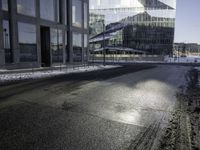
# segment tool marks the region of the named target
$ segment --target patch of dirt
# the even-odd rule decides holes
[[[160,141],[160,145],[158,149],[161,150],[200,150],[200,115],[199,117],[200,111],[200,91],[198,71],[193,69],[194,70],[189,71],[186,77],[188,85],[186,92],[177,94],[178,102],[177,104],[175,113],[173,114],[173,118],[170,120],[169,125],[164,130],[164,134]]]

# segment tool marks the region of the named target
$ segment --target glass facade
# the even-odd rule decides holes
[[[35,0],[17,0],[17,12],[20,14],[32,16],[35,16],[36,14]]]
[[[3,39],[5,54],[5,62],[8,63],[12,62],[12,54],[10,44],[10,34],[9,21],[7,20],[3,20]]]
[[[61,9],[61,2],[60,4],[61,0],[56,0],[56,4],[57,8],[56,7],[57,15],[57,21],[58,23],[62,23]]]
[[[73,0],[72,3],[72,24],[74,27],[78,27],[81,28],[82,26],[82,2],[79,0]]]
[[[2,10],[7,11],[8,11],[8,0],[2,0]]]
[[[84,34],[84,55],[83,53],[84,57],[84,61],[86,62],[88,58],[87,55],[88,57],[88,34]]]
[[[37,52],[36,35],[36,26],[32,24],[24,23],[19,22],[18,25],[18,39],[20,51],[20,62],[32,62],[37,61]]]
[[[51,39],[50,37],[51,41],[51,45],[52,57],[52,62],[55,63],[62,63],[63,61],[63,34],[62,30],[55,29],[51,29]]]
[[[64,1],[64,7],[65,5],[64,13],[65,17],[63,18],[65,18],[64,23],[65,21],[65,25],[67,25],[67,21],[68,15],[67,10],[68,12],[68,6],[67,1]]]
[[[88,4],[86,3],[84,3],[84,28],[87,29],[88,27]]]
[[[3,37],[4,45],[4,49],[10,49],[10,36],[9,21],[7,20],[3,20]]]
[[[73,61],[76,62],[81,62],[82,60],[82,34],[78,33],[73,33],[72,37],[73,39]]]
[[[70,51],[68,47],[68,36],[66,31],[65,33],[65,44],[66,58],[66,62],[69,62],[70,58]]]
[[[112,1],[104,0],[90,0],[90,46],[93,50],[97,47],[102,47],[104,42],[107,48],[117,47],[121,51],[126,48],[133,52],[137,52],[153,54],[163,54],[170,53],[173,48],[174,30],[175,22],[176,4],[176,0],[116,0]]]
[[[57,65],[71,63],[76,62],[80,64],[86,60],[87,56],[88,48],[89,38],[88,34],[89,26],[88,22],[89,20],[89,0],[0,0],[0,7],[2,13],[0,20],[2,26],[2,30],[0,30],[1,39],[0,46],[4,52],[0,53],[0,58],[6,58],[0,61],[0,66],[6,63],[12,63],[24,68],[32,65],[35,67],[41,66],[44,67],[49,67],[52,65]]]
[[[41,18],[46,20],[55,21],[55,0],[40,0],[40,16]]]

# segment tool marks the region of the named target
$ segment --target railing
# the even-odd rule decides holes
[[[146,61],[153,61],[157,62],[160,61],[158,62],[164,61],[164,56],[158,55],[133,55],[129,54],[131,55],[114,54],[110,54],[106,55],[106,62],[129,62]],[[93,55],[91,54],[89,58],[89,61],[92,62],[102,62],[104,60],[104,56],[100,54]]]

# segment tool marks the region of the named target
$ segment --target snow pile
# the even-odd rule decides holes
[[[50,77],[60,75],[73,73],[77,73],[93,71],[98,70],[109,69],[119,67],[119,66],[108,65],[106,66],[101,65],[97,66],[89,66],[85,67],[67,68],[59,70],[54,70],[42,71],[38,71],[34,72],[32,71],[28,72],[16,73],[1,74],[0,72],[0,84],[2,83],[6,83],[16,81],[31,79],[37,79]],[[5,73],[5,70],[4,71]]]
[[[165,58],[165,62],[172,63],[200,63],[200,56],[194,56],[180,57],[172,57],[166,56]]]

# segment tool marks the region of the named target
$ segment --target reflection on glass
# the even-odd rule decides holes
[[[3,38],[5,53],[5,61],[6,63],[10,63],[12,60],[12,53],[10,47],[10,36],[9,21],[7,20],[3,20]]]
[[[4,49],[10,49],[10,35],[9,22],[8,20],[3,20],[3,33],[4,45]]]
[[[64,12],[65,18],[64,16],[65,20],[65,25],[67,25],[67,14],[68,16],[67,12],[68,10],[66,9],[68,9],[67,5],[67,1],[64,1],[65,10],[64,8],[65,14]]]
[[[84,60],[86,63],[88,56],[87,58],[88,54],[88,35],[86,34],[84,34]]]
[[[37,53],[36,36],[36,26],[32,24],[24,23],[19,22],[18,25],[18,36],[20,51],[20,61],[23,62],[30,62],[37,61]]]
[[[2,10],[7,11],[8,11],[8,0],[2,0]]]
[[[87,48],[88,46],[88,35],[86,34],[84,34],[84,48]]]
[[[124,49],[132,53],[162,54],[170,53],[172,51],[174,35],[175,18],[176,8],[176,0],[117,0],[113,1],[103,0],[90,0],[90,47],[94,50],[103,47],[103,43],[109,49],[116,47],[118,48],[118,52],[122,52]]]
[[[76,62],[81,62],[82,60],[82,35],[79,33],[73,33],[73,61]]]
[[[61,7],[60,0],[56,0],[57,6],[56,11],[57,9],[57,22],[60,23],[62,22],[61,9]]]
[[[35,16],[36,15],[35,8],[35,0],[17,0],[17,12],[20,14],[32,16]]]
[[[55,1],[53,0],[40,0],[40,16],[41,18],[46,20],[55,21]]]
[[[55,29],[51,29],[51,44],[52,58],[52,62],[55,63],[62,63],[63,61],[63,37],[62,30]]]
[[[88,7],[87,3],[84,3],[84,28],[87,29],[88,27]]]
[[[82,25],[82,2],[79,0],[73,0],[72,3],[72,25],[76,27],[80,27],[81,29]]]
[[[66,62],[69,62],[70,56],[70,50],[68,48],[68,41],[67,32],[65,32],[65,43],[66,57]]]

